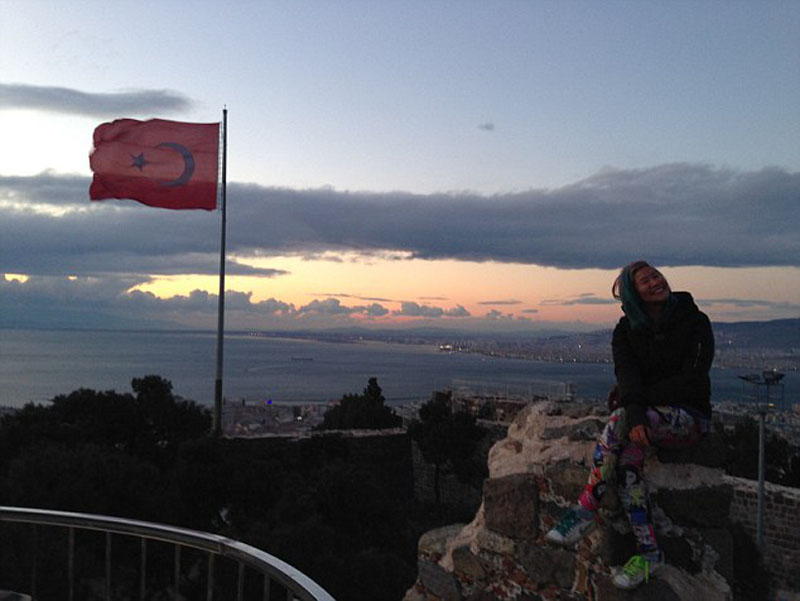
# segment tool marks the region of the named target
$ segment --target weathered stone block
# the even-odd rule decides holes
[[[452,555],[454,570],[457,574],[465,576],[471,582],[482,582],[486,577],[487,572],[481,560],[471,552],[469,546],[464,545],[454,549]]]
[[[547,402],[542,405],[542,414],[550,417],[563,415],[563,411],[568,405],[553,402]]]
[[[517,474],[509,476],[487,480],[484,485],[484,506],[487,528],[504,536],[519,540],[536,536],[538,525],[538,508],[539,502],[538,491],[534,474]]]
[[[731,485],[720,485],[718,486],[707,486],[691,489],[660,489],[652,495],[653,498],[660,508],[677,524],[701,527],[721,527],[727,525],[733,491]]]
[[[478,530],[476,537],[479,548],[494,554],[510,556],[514,553],[516,544],[512,539],[487,529]]]
[[[658,448],[657,453],[658,459],[663,463],[686,463],[718,468],[723,467],[725,463],[725,457],[726,451],[724,442],[720,434],[712,432],[697,443],[689,447],[682,449],[674,449]]]
[[[589,469],[585,466],[577,465],[569,461],[563,461],[545,467],[544,473],[544,477],[548,480],[552,494],[556,495],[566,500],[571,505],[576,502],[586,485],[589,473]]]
[[[594,413],[597,406],[589,403],[568,403],[570,404],[565,404],[562,410],[562,415],[563,415],[575,418],[582,418]]]
[[[461,601],[462,597],[459,584],[454,575],[437,564],[427,561],[418,561],[418,579],[425,589],[445,601]]]
[[[571,587],[575,577],[575,558],[574,554],[565,550],[546,547],[542,547],[534,543],[527,543],[520,549],[519,560],[529,578],[540,586],[555,584],[560,588],[567,589]]]
[[[418,542],[418,555],[425,557],[433,557],[437,558],[442,556],[446,550],[446,546],[449,540],[457,535],[463,528],[464,524],[453,524],[425,532],[420,538]]]
[[[590,419],[588,420],[583,420],[577,423],[554,427],[545,428],[540,435],[540,439],[545,440],[552,440],[565,437],[571,441],[596,441],[605,425],[605,423],[597,419]]]

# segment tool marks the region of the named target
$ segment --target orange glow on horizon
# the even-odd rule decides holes
[[[488,262],[480,263],[449,260],[393,259],[348,253],[312,259],[285,256],[237,261],[257,268],[283,270],[285,274],[272,277],[226,275],[226,289],[252,293],[251,302],[255,303],[272,298],[300,308],[315,300],[337,298],[344,307],[367,306],[377,303],[390,311],[385,317],[358,316],[365,322],[390,322],[399,324],[419,321],[419,317],[393,314],[402,310],[403,303],[415,303],[423,308],[440,309],[445,312],[463,307],[474,318],[483,318],[492,313],[501,318],[527,318],[530,322],[549,321],[582,321],[604,323],[615,320],[619,310],[616,304],[584,304],[575,300],[588,296],[600,298],[614,277],[604,270],[561,270],[530,265]],[[211,275],[189,275],[185,276],[155,276],[153,280],[135,288],[163,298],[179,295],[187,296],[196,288],[216,295],[218,288],[218,277]],[[444,315],[440,319],[456,321],[462,318]]]
[[[423,318],[397,314],[405,303],[414,303],[424,308],[442,309],[443,313],[463,306],[473,319],[526,319],[532,322],[581,322],[603,326],[615,323],[621,315],[619,304],[611,298],[610,288],[618,271],[593,269],[569,270],[518,264],[461,262],[452,260],[391,259],[345,253],[312,259],[284,256],[247,260],[246,264],[259,268],[283,270],[285,274],[272,277],[228,275],[226,279],[227,291],[251,292],[251,302],[255,303],[273,298],[299,309],[315,300],[336,299],[345,307],[367,307],[375,303],[390,311],[386,316],[351,315],[364,323],[410,324]],[[662,269],[674,290],[689,290],[713,320],[739,319],[742,310],[733,299],[770,299],[791,304],[799,302],[800,268],[734,268],[679,267]],[[196,288],[216,295],[219,279],[213,275],[187,275],[183,276],[154,276],[153,280],[136,288],[163,298],[179,295],[187,296]],[[453,323],[464,319],[445,315],[438,317],[444,323]],[[758,303],[751,313],[769,315]]]

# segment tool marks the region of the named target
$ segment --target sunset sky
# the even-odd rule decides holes
[[[675,289],[688,289],[714,321],[800,318],[800,2],[720,2],[328,2],[80,1],[0,0],[0,274],[0,325],[215,328],[220,213],[153,209],[128,200],[89,202],[91,134],[98,124],[121,117],[216,122],[228,107],[228,323],[231,328],[319,328],[357,324],[376,327],[427,325],[478,331],[533,331],[541,327],[590,328],[610,326],[620,314],[609,290],[620,265],[641,257],[660,265]]]

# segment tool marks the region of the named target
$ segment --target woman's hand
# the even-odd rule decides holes
[[[635,426],[630,430],[629,437],[632,442],[642,447],[646,447],[650,445],[647,435],[645,425],[640,424]]]

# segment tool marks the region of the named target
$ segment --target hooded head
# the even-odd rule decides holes
[[[645,260],[637,260],[622,268],[612,287],[612,293],[614,297],[622,302],[622,308],[633,328],[638,329],[653,322],[647,309],[647,302],[665,302],[669,304],[672,299],[670,288],[663,276]],[[636,274],[641,270],[647,268],[650,275],[644,274],[646,279],[636,278]],[[655,286],[650,285],[650,281],[656,282]],[[644,301],[642,297],[643,293],[646,297]]]

